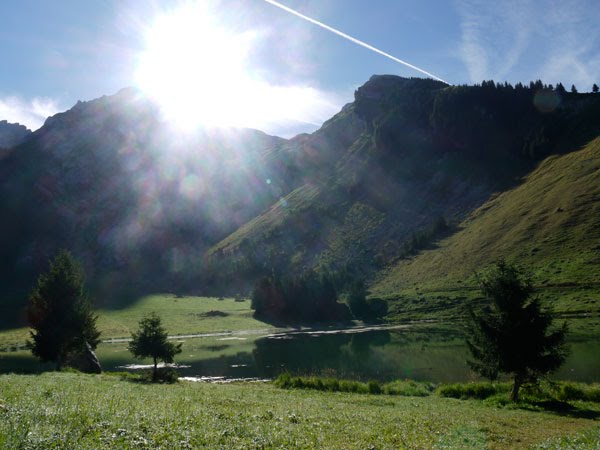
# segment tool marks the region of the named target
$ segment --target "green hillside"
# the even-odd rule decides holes
[[[562,156],[552,156],[543,161],[519,186],[495,196],[472,213],[459,227],[459,231],[412,258],[401,260],[378,277],[371,287],[372,294],[394,299],[397,310],[418,310],[419,299],[435,309],[436,301],[452,309],[463,299],[477,295],[473,290],[476,286],[475,273],[501,257],[531,272],[534,282],[545,296],[555,300],[555,307],[561,312],[587,312],[600,310],[600,204],[600,138],[596,138],[582,149]]]
[[[296,275],[308,269],[350,274],[347,278],[386,279],[385,268],[394,267],[398,260],[426,248],[431,242],[452,232],[443,223],[458,224],[495,194],[511,188],[548,156],[569,153],[599,134],[600,97],[589,94],[562,94],[547,89],[517,88],[487,83],[481,86],[449,86],[429,80],[411,79],[389,76],[374,76],[355,93],[355,100],[313,135],[297,142],[297,150],[306,156],[301,161],[317,164],[321,169],[305,171],[304,185],[285,195],[269,209],[211,247],[207,254],[217,285],[233,287],[237,291],[248,291],[258,277],[275,271]],[[384,288],[374,287],[374,294],[388,297],[398,294],[400,287],[392,273]],[[440,265],[434,273],[409,275],[409,283],[420,283],[445,273]],[[547,95],[557,101],[553,110],[541,109],[539,103]],[[342,146],[339,137],[344,128],[356,130]],[[562,167],[547,166],[547,171],[560,178]],[[563,267],[563,282],[570,282],[570,273]],[[329,145],[316,145],[327,136]],[[499,247],[495,257],[505,254]],[[454,267],[463,257],[449,263]],[[506,211],[516,206],[506,204]],[[547,230],[553,237],[556,230]]]

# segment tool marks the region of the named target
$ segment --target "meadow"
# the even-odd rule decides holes
[[[88,375],[73,373],[45,373],[41,375],[1,375],[0,381],[0,448],[56,448],[172,448],[405,448],[409,449],[440,448],[511,448],[597,448],[600,444],[600,403],[573,401],[570,409],[555,411],[526,404],[515,406],[476,400],[461,400],[430,395],[426,397],[378,395],[279,388],[271,383],[251,383],[213,384],[182,382],[169,385],[135,383],[114,374]]]
[[[102,334],[101,339],[106,340],[110,339],[129,338],[132,332],[137,329],[139,320],[145,315],[151,312],[155,312],[161,317],[163,325],[171,335],[209,334],[219,332],[257,330],[275,330],[273,326],[253,318],[249,300],[244,299],[185,296],[179,296],[172,294],[156,294],[143,297],[123,308],[109,309],[101,309],[97,311],[98,317],[97,325]],[[30,335],[26,326],[17,328],[6,328],[0,332],[0,351],[22,347]]]

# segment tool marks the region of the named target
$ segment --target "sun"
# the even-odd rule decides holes
[[[161,13],[150,27],[144,31],[145,48],[138,56],[135,76],[137,86],[160,105],[165,117],[179,128],[192,129],[203,126],[256,128],[269,133],[278,133],[291,124],[306,124],[316,128],[326,119],[338,111],[340,106],[338,100],[328,96],[310,83],[295,83],[284,85],[273,84],[260,77],[271,74],[269,67],[264,67],[252,58],[252,50],[263,44],[261,36],[269,33],[259,28],[248,30],[248,23],[227,23],[219,14],[218,10],[210,0],[183,3],[171,11]]]
[[[173,12],[162,14],[147,31],[145,49],[139,56],[135,82],[144,92],[158,102],[169,119],[183,127],[191,127],[199,125],[220,126],[245,126],[250,113],[249,108],[252,103],[256,119],[262,116],[260,103],[256,103],[256,87],[246,67],[246,61],[253,37],[252,33],[233,33],[217,23],[211,10],[203,3],[186,4]]]

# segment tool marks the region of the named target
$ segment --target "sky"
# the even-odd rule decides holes
[[[35,130],[51,115],[68,109],[76,103],[115,93],[124,87],[136,86],[164,106],[165,115],[184,126],[195,126],[199,122],[230,126],[247,126],[285,137],[313,130],[352,100],[354,91],[374,74],[393,74],[403,76],[426,76],[422,73],[374,51],[373,47],[451,84],[473,84],[489,79],[514,83],[540,79],[546,83],[562,82],[568,89],[574,83],[580,92],[590,91],[593,84],[600,82],[600,9],[597,0],[534,1],[530,0],[461,0],[449,1],[409,0],[277,0],[282,5],[370,45],[370,49],[264,0],[1,0],[0,5],[0,120],[22,123]]]

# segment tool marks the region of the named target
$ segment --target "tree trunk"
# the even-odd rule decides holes
[[[152,359],[154,360],[153,377],[153,381],[156,381],[157,379],[157,358],[155,357]]]
[[[519,400],[519,391],[522,384],[522,380],[520,376],[516,375],[514,379],[514,383],[512,389],[510,397],[510,400],[514,402],[518,402]]]

